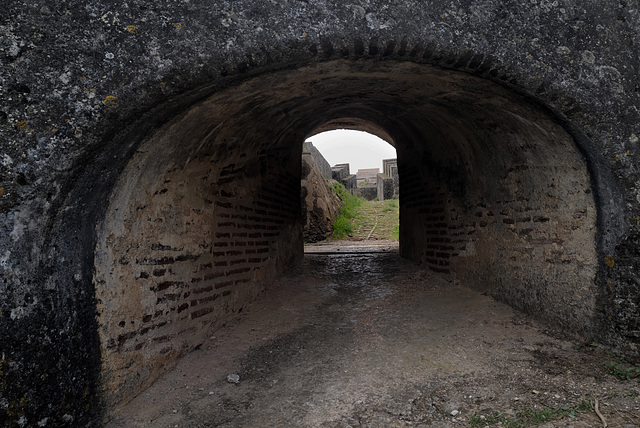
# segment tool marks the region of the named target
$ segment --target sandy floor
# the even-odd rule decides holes
[[[377,253],[345,254],[308,254],[303,267],[279,281],[234,319],[215,332],[201,348],[183,358],[175,368],[116,414],[107,427],[425,427],[482,426],[500,420],[514,424],[523,416],[547,408],[556,409],[552,422],[537,421],[546,427],[581,427],[604,426],[590,405],[597,399],[601,412],[611,427],[640,427],[640,387],[638,380],[622,381],[608,374],[607,363],[618,360],[594,346],[582,346],[560,338],[558,332],[549,332],[529,318],[490,298],[424,271],[398,258],[391,246]],[[239,384],[227,382],[228,374],[239,374]]]

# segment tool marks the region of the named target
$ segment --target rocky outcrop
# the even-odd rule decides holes
[[[341,201],[335,193],[331,191],[327,182],[310,153],[304,153],[302,157],[301,195],[303,224],[304,228],[303,237],[305,242],[313,243],[326,239],[333,231],[333,224],[339,212],[341,205]]]

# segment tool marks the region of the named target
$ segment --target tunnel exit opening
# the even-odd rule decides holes
[[[354,247],[376,243],[390,245],[392,240],[397,244],[399,232],[398,201],[399,176],[397,165],[397,155],[393,143],[365,131],[341,128],[312,135],[306,139],[303,145],[301,195],[305,251],[318,251],[317,245],[322,245],[326,251],[328,247]],[[349,126],[349,119],[344,118],[339,121],[345,126]]]
[[[587,163],[572,137],[548,113],[512,91],[484,79],[431,66],[408,63],[339,60],[255,77],[231,88],[212,93],[146,137],[128,163],[109,198],[105,217],[97,227],[94,280],[98,305],[104,391],[111,407],[129,400],[175,363],[177,358],[201,344],[208,334],[253,300],[281,274],[301,262],[303,255],[303,226],[300,205],[302,140],[328,129],[347,128],[370,132],[395,145],[400,176],[400,256],[421,265],[458,278],[461,282],[581,335],[589,333],[596,308],[596,210]]]

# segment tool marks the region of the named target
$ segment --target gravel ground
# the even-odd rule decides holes
[[[391,246],[382,252],[353,254],[307,254],[304,266],[273,284],[264,294],[211,336],[199,349],[181,359],[176,366],[142,394],[115,413],[106,427],[417,427],[502,426],[591,427],[604,426],[592,407],[597,400],[600,411],[610,427],[640,427],[640,386],[637,379],[622,381],[608,373],[607,363],[624,364],[594,344],[583,344],[564,339],[562,332],[550,330],[499,302],[399,259]]]

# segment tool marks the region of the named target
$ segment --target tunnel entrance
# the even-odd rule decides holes
[[[303,226],[303,236],[306,252],[319,245],[325,248],[352,246],[380,240],[397,242],[399,233],[398,200],[399,175],[397,169],[397,155],[393,144],[367,132],[349,129],[338,129],[313,135],[306,139],[303,146],[301,191]],[[342,124],[349,124],[349,119],[341,119]]]
[[[210,332],[257,297],[276,277],[302,260],[302,231],[300,211],[300,159],[304,138],[325,128],[334,128],[348,116],[354,128],[386,136],[396,144],[400,181],[400,254],[405,258],[451,276],[552,323],[562,325],[577,335],[589,332],[595,312],[596,211],[587,164],[573,139],[546,111],[506,88],[470,75],[412,63],[355,61],[334,61],[263,75],[216,93],[185,111],[146,138],[129,162],[109,200],[107,214],[99,225],[95,257],[95,283],[98,306],[105,395],[111,407],[129,400],[175,363],[177,358],[200,345]]]

